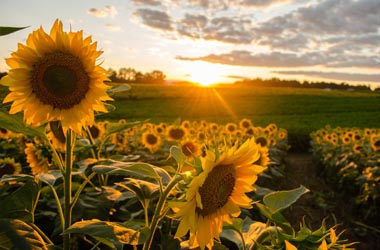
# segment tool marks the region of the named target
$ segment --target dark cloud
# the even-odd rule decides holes
[[[376,0],[363,0],[359,1],[349,0],[328,0],[317,4],[306,7],[302,7],[295,11],[282,16],[278,16],[264,22],[258,24],[254,29],[256,35],[255,40],[258,44],[269,46],[274,48],[278,45],[283,48],[293,50],[292,46],[287,47],[286,44],[291,44],[291,41],[299,37],[299,33],[303,35],[305,45],[297,48],[311,48],[310,45],[315,44],[322,46],[326,42],[334,40],[341,43],[347,36],[363,36],[379,33],[380,23],[380,19],[378,15],[380,12],[380,1]]]
[[[132,0],[133,3],[137,4],[146,5],[155,6],[159,6],[161,5],[161,1],[157,0]]]
[[[213,40],[227,43],[238,44],[249,44],[253,38],[253,34],[250,32],[252,23],[249,19],[241,17],[218,17],[210,19],[203,15],[199,14],[195,15],[187,13],[183,19],[177,22],[177,30],[180,35],[187,36],[193,38],[201,38],[207,40]]]
[[[255,7],[267,7],[275,4],[279,4],[291,2],[295,1],[293,0],[242,0],[240,4],[244,6]]]
[[[165,12],[157,10],[149,9],[138,9],[134,14],[140,18],[142,19],[143,24],[149,27],[166,31],[170,31],[173,30],[170,16]]]
[[[311,66],[320,65],[325,62],[325,57],[318,53],[311,53],[299,55],[292,53],[274,52],[266,54],[254,54],[249,51],[241,50],[236,50],[229,53],[221,54],[210,54],[205,56],[199,57],[187,57],[177,56],[176,58],[180,60],[188,60],[193,61],[200,60],[215,63],[233,65],[243,66],[266,67],[296,67]]]
[[[115,6],[110,5],[106,5],[103,9],[100,9],[92,8],[87,11],[88,14],[94,15],[94,16],[103,18],[108,17],[113,17],[117,15],[118,13],[118,12]]]
[[[214,63],[243,66],[264,67],[296,67],[319,66],[334,68],[352,67],[373,68],[375,69],[380,68],[380,56],[378,55],[369,56],[359,55],[332,54],[317,52],[298,53],[274,51],[270,53],[253,54],[252,52],[245,50],[236,50],[228,53],[220,54],[210,54],[205,56],[195,57],[188,57],[178,56],[175,58],[182,60],[188,60],[195,61],[199,60]]]
[[[345,81],[353,81],[372,82],[376,82],[380,83],[380,74],[369,74],[355,73],[333,72],[311,71],[273,71],[273,73],[288,75],[300,75],[314,77],[322,78],[327,79]]]
[[[202,38],[204,37],[203,32],[208,22],[208,20],[206,16],[202,15],[197,15],[189,14],[187,13],[183,19],[177,24],[177,30],[179,34],[192,38],[198,38],[196,39]]]
[[[251,22],[249,19],[242,17],[216,17],[211,20],[209,24],[204,30],[204,35],[205,39],[211,40],[215,40],[228,43],[247,44],[251,42],[253,38],[253,35],[251,31]]]

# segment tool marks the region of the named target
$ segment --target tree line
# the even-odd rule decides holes
[[[281,87],[304,88],[317,88],[322,89],[357,90],[366,90],[370,91],[371,89],[369,85],[351,85],[344,82],[339,84],[330,82],[319,81],[321,82],[313,82],[305,81],[301,82],[297,80],[286,80],[275,78],[267,79],[255,78],[253,79],[246,79],[234,82],[237,85],[245,85],[261,87]],[[378,87],[374,90],[378,91],[380,90]]]
[[[152,70],[154,71],[144,73],[136,70],[134,68],[128,67],[130,68],[122,67],[117,71],[111,68],[108,69],[107,74],[107,75],[111,82],[120,83],[146,83],[161,84],[165,83],[166,80],[166,76],[162,71],[158,70]]]
[[[233,84],[238,85],[245,85],[261,87],[281,87],[304,88],[334,89],[347,90],[366,90],[371,91],[370,85],[351,85],[344,82],[338,84],[336,83],[322,81],[318,82],[314,82],[293,80],[287,80],[276,78],[267,79],[257,78],[253,78],[251,79],[245,79],[233,82]],[[110,68],[107,71],[107,75],[110,81],[116,83],[121,83],[162,84],[166,83],[166,75],[162,71],[158,70],[154,70],[150,72],[142,72],[130,67],[122,67],[117,70]],[[178,81],[172,83],[191,84],[193,83],[186,81]],[[7,72],[0,72],[0,78],[7,74]],[[380,91],[380,87],[378,87],[373,90],[376,91]]]

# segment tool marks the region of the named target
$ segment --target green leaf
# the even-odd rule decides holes
[[[101,174],[119,175],[124,176],[133,177],[141,179],[152,179],[157,180],[161,179],[164,184],[169,182],[171,178],[169,174],[164,170],[160,168],[150,164],[142,162],[124,162],[116,161],[108,159],[108,160],[98,162],[104,164],[95,164],[92,169],[95,172]]]
[[[5,35],[10,34],[17,31],[30,27],[31,26],[19,27],[8,27],[0,26],[0,36],[4,36]]]
[[[290,206],[298,200],[301,196],[309,191],[308,189],[301,185],[300,187],[292,190],[280,191],[278,191],[265,195],[263,199],[264,204],[274,213],[278,212]]]
[[[172,146],[170,149],[170,153],[177,162],[179,169],[181,169],[185,162],[186,158],[186,157],[182,151],[178,146]]]
[[[0,211],[0,217],[5,218],[13,218],[22,219],[23,221],[32,222],[34,216],[32,213],[34,206],[37,201],[38,189],[38,184],[33,180],[35,179],[30,179],[24,183],[20,183],[9,185],[10,190],[4,190],[0,189],[0,198],[1,202]]]
[[[41,181],[51,186],[54,186],[55,183],[58,179],[63,177],[62,172],[58,170],[51,170],[46,173],[39,174],[38,176]]]
[[[116,93],[119,93],[123,92],[128,91],[131,89],[131,86],[127,84],[122,84],[124,85],[119,85],[116,87],[112,88],[108,90],[107,89],[107,94],[112,96],[113,95]]]
[[[105,244],[111,247],[118,249],[123,249],[123,244],[127,244],[134,245],[143,244],[148,238],[150,232],[148,228],[141,228],[141,230],[137,230],[130,228],[126,227],[120,223],[106,221],[102,221],[95,219],[90,220],[86,220],[74,223],[70,228],[63,232],[63,234],[76,233],[85,234],[95,238]]]
[[[0,113],[1,127],[6,129],[17,133],[21,133],[27,136],[37,137],[43,140],[47,141],[47,138],[45,133],[45,129],[42,127],[33,128],[25,125],[20,115],[12,115],[8,114],[8,112],[3,109],[0,109]]]
[[[39,233],[26,223],[20,220],[16,219],[0,219],[0,249],[19,249],[28,250],[35,249],[48,250],[46,244],[42,238]]]
[[[128,177],[127,182],[119,183],[115,183],[115,185],[122,187],[129,191],[133,192],[139,199],[142,203],[143,204],[155,197],[159,195],[160,191],[160,186],[156,184],[142,180],[141,180],[129,178]]]

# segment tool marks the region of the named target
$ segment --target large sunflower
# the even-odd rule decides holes
[[[26,45],[18,44],[18,48],[6,61],[10,68],[9,74],[0,80],[1,84],[9,87],[10,92],[5,98],[3,102],[13,102],[9,112],[13,114],[24,110],[24,121],[34,127],[50,121],[60,121],[65,132],[69,127],[80,134],[83,126],[94,124],[94,111],[107,112],[103,101],[112,100],[106,93],[108,86],[103,83],[107,78],[104,69],[98,65],[96,61],[103,51],[96,51],[97,42],[92,43],[91,36],[83,39],[83,31],[64,33],[62,21],[56,20],[49,34],[45,33],[42,27],[32,32],[26,40]]]
[[[206,156],[201,158],[203,171],[191,181],[186,192],[186,202],[178,202],[172,204],[180,221],[176,237],[181,237],[190,232],[189,247],[195,247],[200,246],[201,250],[207,246],[210,250],[213,245],[214,238],[219,239],[219,234],[222,230],[222,225],[224,221],[231,223],[230,216],[237,217],[240,213],[240,207],[247,208],[251,208],[251,200],[245,193],[255,190],[252,185],[257,179],[258,174],[265,170],[263,166],[252,165],[260,156],[257,145],[254,139],[249,139],[239,147],[236,143],[232,148],[226,150],[217,158],[216,154],[212,151],[207,151]]]

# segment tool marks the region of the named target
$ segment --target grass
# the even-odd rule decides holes
[[[98,120],[109,120],[116,121],[123,118],[129,121],[143,121],[147,119],[154,123],[165,122],[171,123],[178,119],[196,121],[203,120],[224,124],[228,122],[238,122],[243,118],[249,118],[257,126],[266,126],[272,122],[281,127],[287,129],[290,135],[307,135],[311,132],[327,125],[345,127],[356,127],[360,128],[371,127],[379,127],[380,107],[380,93],[367,91],[352,91],[336,90],[330,91],[318,89],[282,88],[270,88],[226,85],[213,88],[204,88],[193,85],[158,85],[132,84],[130,91],[114,94],[115,101],[110,103],[117,108],[110,113],[99,115]],[[1,87],[0,98],[4,97],[7,90]]]
[[[185,120],[205,120],[218,123],[237,122],[243,118],[249,118],[256,126],[265,126],[272,123],[288,130],[290,134],[296,134],[307,135],[311,132],[327,125],[346,127],[378,127],[380,114],[380,94],[373,92],[353,92],[338,90],[330,91],[318,89],[280,88],[261,88],[245,86],[223,86],[212,88],[202,88],[194,86],[168,86],[146,85],[131,85],[131,90],[114,96],[116,101],[112,103],[117,109],[98,118],[103,119],[116,120],[121,118],[132,121],[149,119],[153,122],[172,122],[179,118]]]

